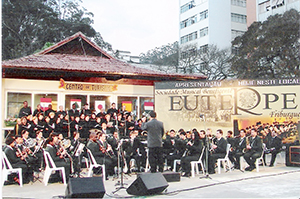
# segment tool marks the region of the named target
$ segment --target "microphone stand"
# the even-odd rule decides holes
[[[208,157],[209,153],[208,152],[209,144],[209,140],[207,135],[205,135],[205,145],[206,143],[205,150],[205,168],[206,169],[202,168],[203,170],[204,176],[198,178],[201,179],[205,178],[208,179],[213,179],[209,176],[208,169]],[[203,119],[204,123],[204,129],[206,129],[206,122],[204,114],[200,114],[200,118]]]
[[[113,194],[117,192],[122,189],[126,189],[126,187],[124,185],[127,183],[124,183],[124,176],[123,171],[123,167],[121,164],[121,177],[120,181],[119,181],[114,185],[117,186],[119,185],[119,187],[117,187],[115,191],[112,192]],[[118,155],[118,159],[119,158],[119,154],[121,154],[123,162],[124,161],[126,161],[124,157],[124,152],[122,146],[122,142],[124,141],[120,140]]]

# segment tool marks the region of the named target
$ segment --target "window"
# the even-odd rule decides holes
[[[195,7],[195,2],[194,1],[190,1],[190,2],[180,7],[180,13],[183,13],[189,10],[189,9],[193,9],[191,8]]]
[[[194,33],[191,33],[182,37],[181,38],[181,44],[183,44],[193,40],[197,39],[197,32],[192,32]]]
[[[233,13],[231,13],[231,21],[234,22],[241,23],[245,23],[246,24],[247,23],[247,19],[246,15],[237,14]]]
[[[236,30],[231,30],[231,32],[232,40],[238,36],[240,36],[244,34],[246,32],[242,31]]]
[[[199,21],[203,20],[207,18],[208,18],[208,10],[204,10],[206,11],[200,12],[200,16]]]
[[[72,108],[72,104],[75,103],[77,108],[76,109],[80,111],[85,103],[87,103],[87,96],[85,95],[66,95],[65,98],[65,110],[67,111],[71,109]]]
[[[103,108],[105,112],[111,107],[111,105],[110,101],[109,96],[102,96],[94,95],[90,95],[90,100],[89,107],[91,110],[97,112],[95,113],[99,113],[101,108]]]
[[[189,26],[197,22],[197,16],[196,15],[194,16],[189,18],[185,20],[180,23],[180,27],[181,29]]]
[[[153,97],[140,97],[140,118],[143,115],[150,114],[148,113],[152,110],[154,110],[154,101]]]
[[[204,37],[204,36],[208,35],[208,27],[205,28],[201,29],[200,30],[200,37]]]
[[[207,45],[200,46],[199,51],[199,53],[207,53],[208,49],[208,45],[206,44]]]
[[[33,109],[31,103],[31,94],[29,93],[18,93],[8,92],[7,97],[7,118],[17,118],[19,114],[20,109],[23,107],[23,102],[26,101],[28,102],[28,107],[31,107],[31,111],[33,112]]]
[[[57,110],[59,105],[57,105],[57,94],[35,94],[34,97],[34,104],[32,108],[32,112],[36,109],[38,104],[39,104],[44,108],[48,108],[47,104],[50,103],[51,103],[52,107],[53,110]],[[43,103],[43,99],[40,98],[49,99],[48,103]]]
[[[137,110],[138,106],[137,101],[137,97],[132,97],[118,96],[118,100],[117,107],[119,110],[124,104],[126,107],[126,111],[131,112],[131,114],[133,119],[136,120],[138,116]]]
[[[242,7],[246,7],[246,0],[231,0],[231,4],[233,5]]]

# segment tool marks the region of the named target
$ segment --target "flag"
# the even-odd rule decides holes
[[[122,101],[122,106],[124,106],[125,104],[126,110],[126,111],[131,112],[132,110],[132,102],[130,101]]]
[[[40,102],[41,108],[44,112],[45,111],[48,109],[48,105],[52,103],[52,99],[50,98],[40,98]]]
[[[96,113],[99,113],[102,108],[105,110],[106,110],[105,103],[105,101],[102,101],[98,100],[100,101],[95,101],[95,109]]]
[[[76,110],[80,110],[81,108],[81,99],[71,99],[70,102],[70,106],[72,109],[72,104],[76,103],[75,104],[76,106]]]
[[[152,102],[144,102],[144,110],[154,110],[154,103]]]

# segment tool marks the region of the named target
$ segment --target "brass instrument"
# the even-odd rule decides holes
[[[26,151],[23,150],[22,152],[21,150],[17,145],[15,146],[16,152],[16,156],[20,158],[22,160],[24,160],[28,165],[28,159],[27,161],[28,155],[26,152]]]
[[[98,142],[97,142],[99,146],[100,151],[102,151],[102,153],[103,153],[110,157],[111,158],[113,158],[114,154],[110,153],[112,152],[111,149],[112,150],[111,146],[107,143],[106,143],[108,147],[107,148],[111,147],[110,148],[110,150],[107,150],[107,149]]]
[[[243,149],[242,152],[245,153],[250,149],[247,149],[247,146],[250,145],[250,140],[251,136],[247,136],[246,138],[245,136],[246,142],[246,148]]]
[[[212,147],[216,144],[214,144],[217,138],[215,137],[213,138],[212,138],[210,143],[210,147],[209,151],[212,152],[214,152],[214,148]]]

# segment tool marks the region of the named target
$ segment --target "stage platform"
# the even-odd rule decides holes
[[[140,196],[143,198],[147,197],[156,198],[296,198],[300,198],[300,167],[286,167],[284,162],[278,162],[275,167],[265,167],[265,170],[261,165],[258,173],[254,170],[250,172],[242,172],[238,170],[234,170],[231,172],[224,172],[223,169],[221,174],[216,174],[210,175],[211,179],[205,178],[200,178],[204,174],[199,174],[192,178],[181,177],[180,182],[168,182],[169,185],[167,189],[159,195],[151,196]],[[36,182],[32,184],[26,184],[22,187],[15,185],[6,185],[2,187],[2,198],[35,198],[40,199],[63,198],[65,195],[66,186],[61,183],[49,183],[48,186],[44,186],[41,182]],[[104,181],[105,194],[103,198],[116,198],[139,197],[127,194],[126,189],[122,189],[114,194],[113,193],[119,186],[115,186],[119,179],[113,179],[111,176],[108,181]],[[124,178],[125,187],[129,187],[133,183],[137,176],[135,173],[131,175],[125,175]]]

